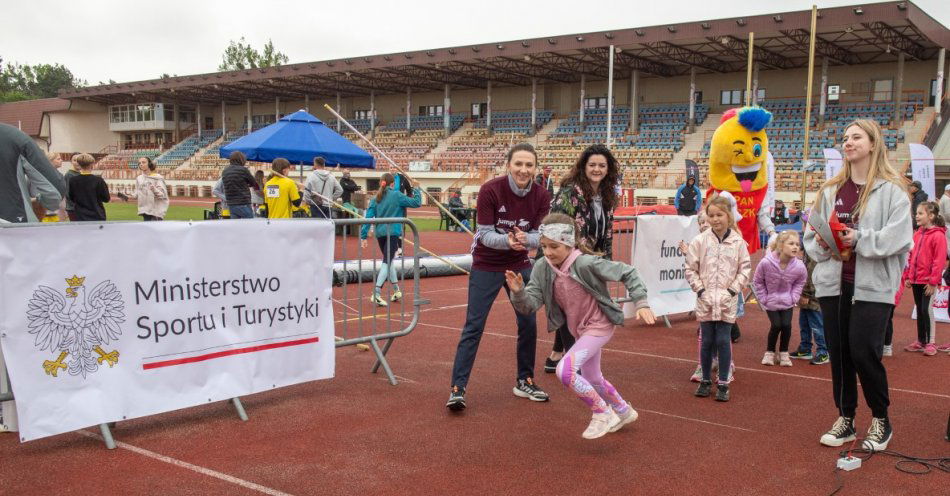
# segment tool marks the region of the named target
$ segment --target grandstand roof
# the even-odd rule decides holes
[[[542,83],[576,83],[584,74],[591,80],[607,79],[609,45],[614,45],[621,50],[615,59],[615,78],[626,78],[636,68],[643,77],[668,77],[687,74],[693,66],[701,73],[728,73],[746,70],[748,32],[755,32],[753,57],[765,69],[793,69],[807,66],[811,10],[801,11],[529,39],[293,64],[267,68],[170,77],[162,79],[96,86],[62,92],[60,97],[108,103],[128,103],[150,101],[193,103],[242,103],[248,99],[259,102],[275,99],[334,98],[338,92],[344,97],[404,92],[410,87],[415,91],[442,91],[446,83],[455,89],[485,88],[490,80],[494,86],[525,86],[535,77]],[[899,50],[910,60],[933,60],[940,47],[950,47],[950,31],[910,1],[902,1],[819,9],[815,57],[826,57],[831,65],[850,65],[896,61]]]

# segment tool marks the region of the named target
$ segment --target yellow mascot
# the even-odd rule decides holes
[[[721,121],[712,138],[709,163],[709,178],[711,186],[706,195],[727,190],[734,198],[741,218],[736,221],[751,254],[760,249],[759,230],[772,235],[776,232],[769,216],[769,206],[765,203],[768,187],[768,139],[764,130],[772,118],[771,113],[759,107],[744,107],[737,109],[731,109],[722,115]]]

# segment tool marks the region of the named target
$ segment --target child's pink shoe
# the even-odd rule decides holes
[[[950,343],[948,343],[937,347],[937,351],[940,352],[950,352]]]
[[[923,351],[924,347],[919,341],[915,341],[904,348],[904,351],[917,352]]]
[[[937,354],[937,349],[935,344],[933,343],[929,343],[924,346],[923,354],[926,356],[933,356]]]

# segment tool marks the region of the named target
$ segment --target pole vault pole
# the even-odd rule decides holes
[[[753,101],[752,92],[752,79],[754,60],[753,54],[754,50],[754,32],[749,32],[747,52],[748,52],[747,73],[747,82],[745,104],[747,106],[751,106]]]
[[[366,217],[358,212],[349,209],[330,198],[326,197],[319,193],[310,191],[310,193],[330,203],[330,204],[344,212],[347,212],[361,219],[366,219]],[[419,245],[417,248],[422,251],[444,262],[450,266],[462,272],[466,275],[469,275],[469,272],[452,262]],[[407,239],[403,240],[412,246],[416,246],[413,242]],[[308,198],[308,201],[313,205],[317,205],[312,199]]]
[[[324,107],[329,111],[341,122],[368,144],[395,169],[407,177],[411,179],[408,173],[397,164],[381,150],[368,138],[364,135],[331,107],[324,103]],[[447,209],[436,199],[421,187],[420,191],[428,198],[443,212],[452,220],[470,235],[474,237],[474,233],[467,227],[463,224]]]
[[[809,143],[810,120],[813,82],[815,44],[816,36],[817,6],[813,4],[812,11],[810,33],[810,39],[806,89],[805,122],[802,168],[801,185],[800,211],[804,211],[806,203],[805,202],[807,178],[807,165],[809,161],[810,152]]]

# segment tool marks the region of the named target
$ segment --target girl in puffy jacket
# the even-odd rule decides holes
[[[784,231],[778,235],[771,249],[759,263],[754,274],[753,285],[759,302],[766,311],[771,325],[768,337],[767,348],[761,364],[770,366],[775,364],[778,357],[781,366],[792,366],[788,350],[791,333],[791,324],[794,307],[799,300],[808,276],[806,267],[798,257],[800,246],[798,233],[794,231]],[[777,357],[775,353],[776,343],[781,336]]]
[[[932,356],[937,353],[934,337],[935,324],[932,301],[937,287],[941,285],[941,279],[947,256],[946,229],[944,220],[940,214],[938,204],[934,202],[924,202],[917,206],[916,220],[919,227],[913,237],[913,245],[908,264],[902,276],[905,287],[912,289],[917,312],[917,324],[918,340],[905,347],[905,351],[923,351],[924,355]]]
[[[737,228],[732,206],[728,199],[717,194],[710,199],[705,208],[710,228],[693,239],[688,246],[685,272],[688,283],[697,295],[696,314],[701,330],[701,355],[702,379],[695,393],[697,397],[708,397],[711,392],[712,349],[717,349],[720,364],[731,363],[731,328],[736,318],[738,295],[749,281],[751,270],[751,262],[746,244]],[[729,401],[728,366],[719,366],[716,401]]]

